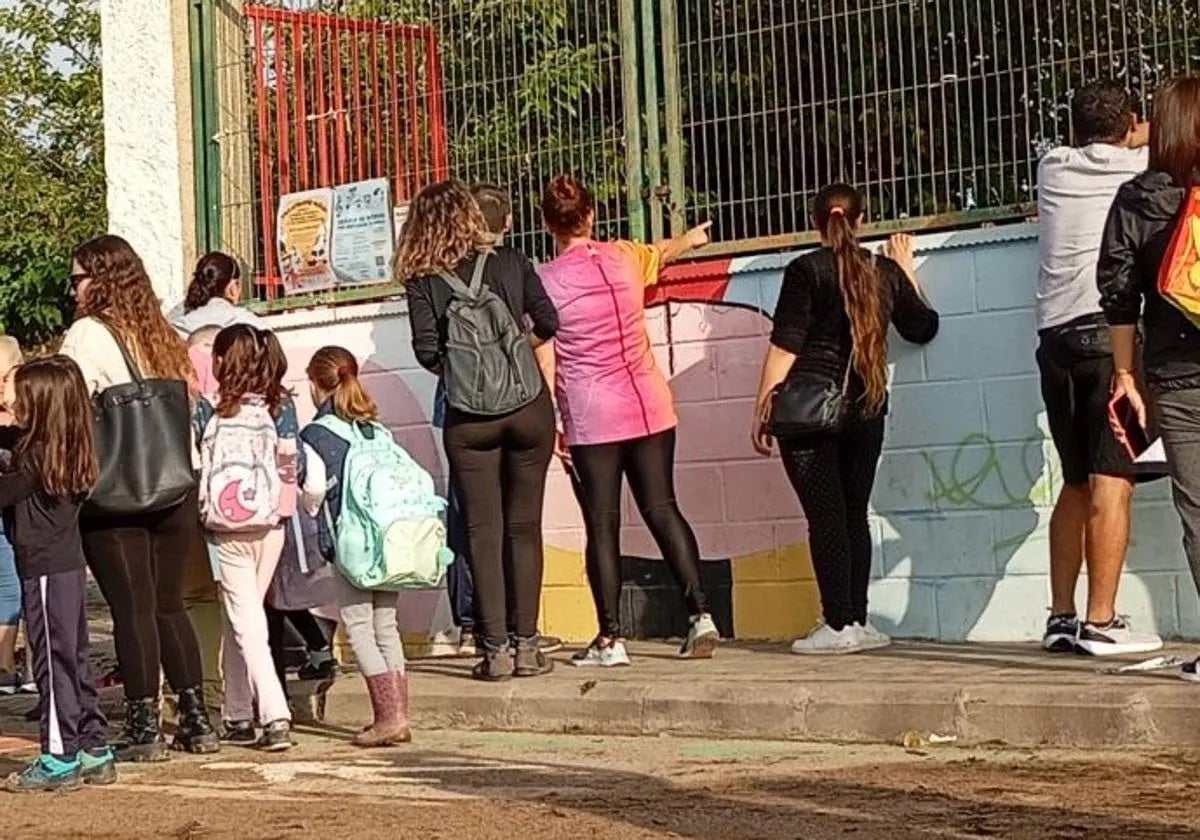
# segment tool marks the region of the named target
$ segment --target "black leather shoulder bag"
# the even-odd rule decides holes
[[[774,438],[781,439],[836,433],[842,427],[849,409],[848,387],[853,364],[849,360],[841,384],[819,374],[803,373],[791,375],[772,391],[768,407],[767,429]]]
[[[144,378],[136,362],[112,326],[100,321],[116,342],[130,374],[132,382],[110,386],[94,397],[96,447],[100,464],[99,479],[82,511],[88,516],[109,517],[152,512],[173,507],[182,502],[195,485],[191,454],[191,412],[187,383],[181,380]]]

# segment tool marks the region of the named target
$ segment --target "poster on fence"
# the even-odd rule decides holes
[[[333,190],[327,188],[288,194],[281,197],[277,217],[277,252],[284,294],[294,294],[311,292],[329,288],[337,284],[330,258],[333,211]]]
[[[389,281],[394,247],[392,212],[390,204],[390,185],[388,179],[381,178],[340,185],[333,189],[333,243],[332,262],[334,274],[340,284],[365,284]]]

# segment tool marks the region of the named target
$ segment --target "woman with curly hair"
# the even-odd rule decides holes
[[[479,622],[476,636],[484,657],[473,673],[477,679],[497,680],[545,674],[553,667],[538,646],[537,622],[544,561],[541,524],[545,479],[554,444],[554,409],[530,347],[551,340],[558,326],[557,313],[529,259],[509,247],[494,247],[495,240],[470,192],[458,182],[446,181],[424,188],[413,201],[396,254],[397,278],[406,285],[414,351],[420,364],[444,379],[448,403],[444,433],[445,449],[465,511]],[[506,336],[504,362],[496,354],[497,344],[486,344],[485,330],[475,336],[481,343],[465,350],[459,343],[447,345],[452,310],[460,338],[464,327],[463,314],[488,320],[487,326]],[[491,405],[499,382],[513,384],[503,400]],[[509,639],[506,602],[512,604],[513,638]],[[464,354],[478,353],[474,367]],[[531,335],[523,326],[527,316],[532,325]],[[462,386],[474,374],[474,387]]]
[[[160,666],[177,695],[180,718],[173,748],[200,753],[217,751],[219,742],[203,702],[201,657],[195,632],[184,608],[183,589],[189,558],[204,550],[200,528],[197,496],[194,490],[177,506],[149,513],[81,518],[81,529],[87,562],[112,612],[115,644],[127,702],[123,735],[117,746],[119,760],[153,761],[167,758],[160,718]],[[62,352],[76,362],[92,395],[133,379],[117,341],[123,343],[144,376],[195,382],[186,344],[164,317],[140,257],[123,238],[106,234],[81,245],[75,252],[70,284],[77,303],[77,317],[63,341]]]

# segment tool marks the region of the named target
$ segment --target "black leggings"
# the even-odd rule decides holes
[[[545,390],[536,401],[510,414],[493,418],[465,414],[452,408],[447,411],[444,443],[462,505],[469,547],[468,556],[475,589],[476,633],[489,650],[507,646],[509,625],[521,639],[536,636],[544,561],[541,526],[546,474],[554,448],[554,408]]]
[[[307,610],[279,610],[264,602],[264,610],[267,618],[268,632],[268,641],[276,673],[286,693],[288,687],[286,675],[287,671],[286,651],[287,643],[287,629],[285,625],[290,624],[303,641],[307,651],[312,652],[326,649],[330,646],[330,642],[317,619]]]
[[[839,434],[780,442],[783,464],[808,520],[810,550],[826,623],[835,631],[855,622],[864,623],[867,617],[867,596],[872,558],[872,546],[868,521],[868,507],[883,442],[884,418],[851,421]]]
[[[162,671],[175,691],[202,686],[201,658],[195,632],[184,607],[183,588],[189,563],[195,551],[204,551],[195,490],[185,500],[174,508],[147,514],[81,520],[80,527],[86,559],[112,614],[115,646],[126,697],[133,700],[158,697]]]
[[[694,533],[678,507],[673,484],[675,428],[656,434],[621,442],[571,446],[573,481],[583,511],[587,538],[586,569],[596,606],[600,635],[610,638],[622,637],[619,606],[622,585],[620,544],[622,479],[627,477],[638,509],[676,581],[682,588],[689,615],[695,616],[707,611],[706,600],[701,587],[699,550]]]

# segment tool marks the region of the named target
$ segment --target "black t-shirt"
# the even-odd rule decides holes
[[[13,546],[19,577],[26,579],[72,571],[86,567],[79,528],[79,520],[82,498],[51,497],[39,490],[35,479],[18,469],[0,475],[0,500],[7,536]],[[20,431],[8,426],[0,429],[0,449],[14,450],[19,439]]]
[[[840,285],[836,257],[830,248],[821,248],[796,258],[786,267],[773,319],[771,342],[776,346],[797,356],[790,373],[816,373],[838,381],[845,375],[852,351],[851,327]],[[875,257],[880,293],[881,321],[892,323],[903,339],[918,344],[928,343],[936,336],[939,324],[938,314],[925,302],[897,264],[887,257]],[[851,372],[849,392],[852,397],[860,396],[864,387],[856,372]]]
[[[557,312],[531,262],[521,253],[511,248],[499,247],[487,257],[482,283],[504,301],[520,325],[528,315],[534,335],[543,340],[553,339],[559,325]],[[417,361],[428,370],[439,371],[446,342],[447,320],[446,311],[452,297],[449,285],[439,275],[425,275],[408,281],[407,296],[413,348]],[[456,267],[455,274],[469,286],[477,257],[468,257]]]

